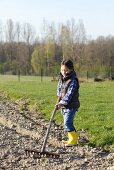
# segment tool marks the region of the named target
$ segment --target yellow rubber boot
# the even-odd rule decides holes
[[[78,144],[78,135],[76,131],[71,131],[73,132],[68,132],[68,135],[69,139],[65,145],[66,146],[74,146]]]

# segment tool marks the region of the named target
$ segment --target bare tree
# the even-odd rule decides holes
[[[13,53],[14,51],[14,46],[15,34],[15,30],[13,21],[10,19],[8,20],[7,21],[5,27],[5,38],[6,42],[5,46],[7,49],[6,51],[5,49],[7,57],[9,61],[9,62],[13,62],[12,61],[15,57]]]
[[[59,40],[60,40],[59,42],[62,50],[63,56],[63,58],[71,58],[75,61],[80,63],[81,65],[83,61],[84,63],[84,56],[85,56],[84,52],[85,48],[86,36],[84,25],[82,21],[78,21],[80,22],[77,24],[76,24],[74,19],[70,19],[72,20],[68,20],[66,24],[61,24],[60,29]]]
[[[15,37],[14,23],[13,22],[10,18],[8,21],[7,19],[6,27],[4,28],[6,28],[5,32],[6,38],[6,42],[12,43],[14,41]]]
[[[26,74],[28,74],[30,70],[31,66],[30,62],[31,64],[31,56],[32,52],[31,45],[34,40],[35,32],[35,31],[32,25],[31,25],[27,23],[25,23],[22,28],[22,38],[24,43],[25,41],[24,51],[24,55],[23,56],[25,60]]]
[[[86,38],[86,34],[83,22],[81,21],[79,21],[76,27],[75,35],[74,36],[75,40],[74,41],[75,55],[75,60],[81,64],[82,65],[86,64],[85,63],[85,48]]]
[[[3,32],[2,23],[0,21],[0,42],[4,41],[3,40]]]
[[[44,57],[46,69],[45,70],[45,74],[47,74],[47,73],[51,68],[54,64],[55,60],[55,43],[56,39],[55,41],[56,37],[55,39],[56,35],[56,32],[54,23],[49,24],[48,22],[44,20],[42,26],[42,32],[43,30],[42,34],[42,38],[41,43],[43,44],[44,50],[44,56],[41,57]]]
[[[28,23],[24,23],[22,30],[22,33],[23,41],[29,45],[30,44],[34,41],[35,34],[35,30],[33,26],[32,25]]]
[[[20,43],[19,42],[21,41],[21,37],[22,33],[20,32],[22,32],[21,25],[18,21],[15,25],[16,36],[15,37],[16,42]]]
[[[71,57],[71,53],[69,52],[71,52],[70,47],[70,31],[66,25],[62,24],[58,26],[60,27],[59,35],[59,43],[61,47],[62,51],[62,56],[63,60],[65,58],[70,58]]]

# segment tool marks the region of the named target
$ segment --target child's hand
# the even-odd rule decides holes
[[[61,108],[65,108],[64,105],[58,103],[58,104],[55,105],[55,106],[57,110]]]

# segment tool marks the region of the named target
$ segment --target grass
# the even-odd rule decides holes
[[[106,81],[107,82],[98,83],[92,82],[94,83],[87,83],[81,84],[80,92],[81,106],[80,110],[77,115],[76,123],[78,128],[83,128],[87,130],[89,132],[90,136],[91,143],[99,146],[106,147],[114,144],[114,113],[113,115],[114,107],[114,82],[110,82]],[[81,125],[80,123],[81,121]]]
[[[77,129],[77,130],[84,129],[88,132],[89,136],[90,144],[92,145],[104,147],[105,149],[110,147],[114,145],[114,82],[108,81],[104,81],[106,82],[97,82],[81,83],[80,86],[80,98],[81,106],[75,118],[75,125]],[[28,98],[30,101],[31,105],[36,105],[39,109],[39,111],[43,113],[44,118],[48,120],[50,118],[51,112],[56,102],[56,90],[57,82],[50,82],[51,78],[48,78],[44,77],[42,83],[39,77],[22,76],[20,82],[18,81],[18,77],[14,76],[8,76],[4,75],[3,77],[1,74],[0,79],[0,89],[1,91],[5,91],[10,97],[10,98],[15,100],[24,97]],[[61,115],[59,110],[58,113],[55,118],[55,119],[58,123],[63,122],[62,116]]]

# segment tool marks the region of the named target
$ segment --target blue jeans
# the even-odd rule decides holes
[[[76,130],[73,123],[75,114],[76,114],[77,109],[76,108],[74,109],[75,108],[69,109],[63,108],[62,107],[61,112],[63,116],[64,122],[64,130],[68,132],[75,131],[76,131]]]

